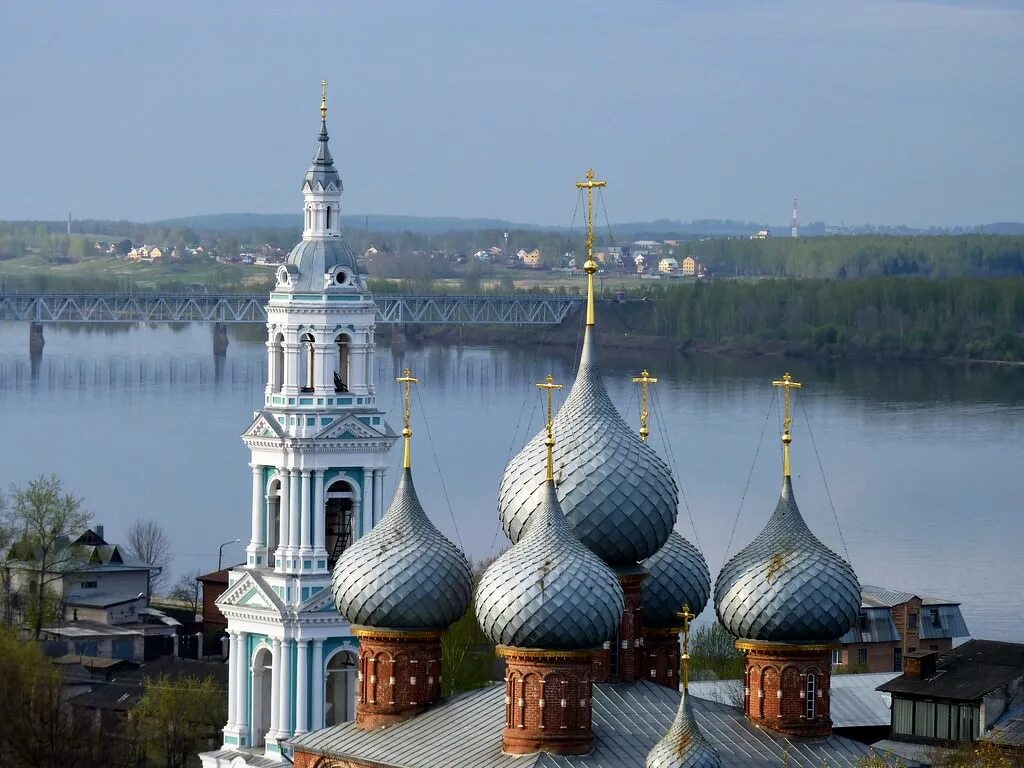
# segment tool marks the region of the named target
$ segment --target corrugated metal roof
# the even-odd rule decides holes
[[[894,673],[876,673],[833,675],[831,679],[830,702],[830,715],[835,728],[845,728],[889,725],[890,719],[888,696],[874,689],[900,675]],[[742,680],[722,680],[694,682],[690,684],[690,692],[695,697],[734,707],[738,707],[743,698]]]
[[[927,610],[922,610],[920,620],[920,636],[922,640],[943,638],[966,637],[970,634],[958,604],[940,604],[938,605],[930,605]]]
[[[871,585],[861,585],[862,599],[862,604],[866,607],[885,607],[889,608],[907,602],[916,596],[912,593],[899,591]]]
[[[886,607],[862,607],[854,626],[846,633],[842,637],[840,641],[845,644],[859,643],[900,641],[900,636],[892,617],[891,609]]]
[[[904,674],[881,686],[881,690],[893,693],[970,702],[977,701],[989,692],[1007,685],[1024,674],[1024,644],[996,641],[972,640],[939,656],[937,671],[926,679],[908,678]]]
[[[998,718],[991,729],[982,736],[983,740],[1001,744],[1007,744],[1020,746],[1024,744],[1024,689],[1003,715]]]
[[[455,768],[462,766],[477,768],[632,768],[643,765],[648,752],[669,728],[679,703],[678,692],[643,681],[629,684],[595,685],[593,707],[594,748],[588,755],[558,756],[543,753],[527,756],[511,756],[501,752],[501,734],[504,717],[504,688],[499,684],[457,696],[408,721],[386,729],[363,732],[350,723],[298,736],[292,743],[303,750],[342,759],[360,760],[392,768]],[[724,765],[739,768],[775,768],[787,760],[792,767],[817,768],[826,763],[834,768],[852,768],[871,751],[866,745],[837,736],[819,740],[787,739],[754,726],[737,708],[694,698],[694,715],[706,738],[716,747]]]

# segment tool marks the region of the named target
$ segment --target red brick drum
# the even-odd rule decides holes
[[[678,673],[679,665],[679,634],[682,628],[644,628],[644,662],[641,676],[651,682],[675,690],[679,687]]]
[[[806,737],[828,736],[832,729],[830,714],[830,678],[832,650],[838,648],[838,644],[805,644],[742,640],[736,640],[736,647],[744,652],[746,659],[744,709],[747,716],[761,726],[786,735]]]
[[[353,627],[353,633],[361,640],[357,684],[356,723],[359,728],[370,730],[400,722],[416,715],[441,697],[441,666],[442,652],[440,631],[416,631],[380,630],[368,627]]]
[[[592,670],[595,682],[631,682],[644,677],[643,666],[644,662],[643,655],[644,638],[642,624],[642,599],[641,590],[643,581],[648,575],[644,572],[617,573],[624,597],[624,610],[619,630],[616,637],[606,642],[603,648],[594,654]]]
[[[540,751],[556,754],[584,754],[591,750],[593,741],[591,703],[593,679],[591,672],[593,651],[549,651],[498,646],[497,653],[506,661],[505,694],[505,725],[502,737],[504,751],[513,754],[528,754]]]

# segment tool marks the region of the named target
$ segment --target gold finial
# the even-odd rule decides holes
[[[639,377],[632,377],[633,383],[640,383],[642,391],[641,396],[641,407],[640,420],[641,422],[640,435],[643,441],[647,442],[649,437],[648,420],[649,413],[648,408],[648,385],[657,383],[658,379],[651,376],[645,368],[641,373]]]
[[[791,473],[790,462],[791,425],[790,394],[791,389],[798,389],[802,387],[802,384],[794,381],[790,373],[786,372],[781,380],[773,380],[772,385],[776,387],[780,387],[784,388],[784,427],[782,437],[783,449],[784,477],[790,477]]]
[[[411,468],[411,440],[412,432],[410,424],[411,410],[411,384],[418,383],[418,379],[413,377],[410,368],[405,368],[403,376],[396,378],[396,382],[405,384],[404,403],[404,426],[402,431],[402,435],[404,439],[404,454],[403,467],[407,469]]]
[[[554,444],[553,419],[553,390],[562,389],[564,385],[554,383],[553,375],[549,374],[545,378],[545,382],[536,384],[539,389],[547,390],[547,418],[546,427],[547,435],[545,441],[547,452],[547,471],[546,480],[554,482],[553,448]]]
[[[327,81],[322,79],[322,100],[320,108],[322,120],[326,122],[327,112]]]
[[[690,622],[695,616],[687,603],[682,606],[682,610],[676,614],[679,618],[683,619],[683,652],[680,659],[680,679],[681,679],[684,693],[688,693],[688,673],[690,656],[689,651]]]
[[[593,168],[587,170],[586,181],[576,182],[575,186],[579,189],[587,189],[587,258],[582,268],[588,275],[586,322],[587,326],[595,326],[594,297],[594,275],[599,268],[593,258],[594,233],[593,218],[593,189],[606,187],[606,181],[596,180]]]

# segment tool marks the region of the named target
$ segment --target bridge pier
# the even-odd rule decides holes
[[[213,326],[213,352],[215,356],[222,356],[226,354],[229,343],[229,341],[225,323],[221,322],[216,322]]]
[[[30,356],[38,356],[42,353],[45,341],[42,323],[33,321],[29,327],[29,346]]]

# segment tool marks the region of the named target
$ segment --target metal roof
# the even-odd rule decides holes
[[[1024,644],[983,640],[972,640],[939,656],[936,672],[926,679],[914,679],[902,675],[879,687],[879,690],[893,693],[970,702],[978,701],[987,693],[1002,687],[1019,678],[1024,678]]]
[[[290,742],[302,750],[339,759],[347,759],[392,768],[589,768],[636,768],[643,765],[648,753],[669,729],[679,708],[680,694],[645,681],[626,684],[600,684],[594,686],[593,707],[594,748],[588,755],[561,756],[544,753],[522,756],[502,753],[501,734],[504,721],[504,687],[499,684],[458,695],[409,720],[386,729],[364,731],[349,723],[298,736]],[[733,707],[694,698],[692,709],[702,733],[717,751],[723,766],[739,768],[774,768],[785,763],[799,768],[818,768],[826,763],[833,768],[852,768],[871,751],[869,746],[838,736],[815,740],[790,739],[758,728]]]
[[[920,636],[922,640],[929,639],[961,637],[968,637],[970,633],[962,614],[959,604],[929,604],[927,610],[922,609],[920,619]],[[931,617],[934,611],[935,618]]]
[[[892,617],[891,609],[887,607],[862,607],[855,623],[842,637],[840,641],[845,644],[898,641],[901,639]]]
[[[835,728],[847,728],[890,725],[889,696],[876,690],[878,686],[898,677],[898,672],[832,675],[830,685],[830,715]],[[695,697],[735,707],[743,700],[743,685],[740,679],[690,682],[690,693]]]
[[[982,736],[982,740],[1001,744],[1024,745],[1024,691],[1018,693],[1017,698],[1004,713],[1000,716],[989,730]]]
[[[862,604],[866,607],[884,607],[889,608],[907,602],[917,596],[912,593],[893,590],[887,588],[870,585],[862,585]]]

